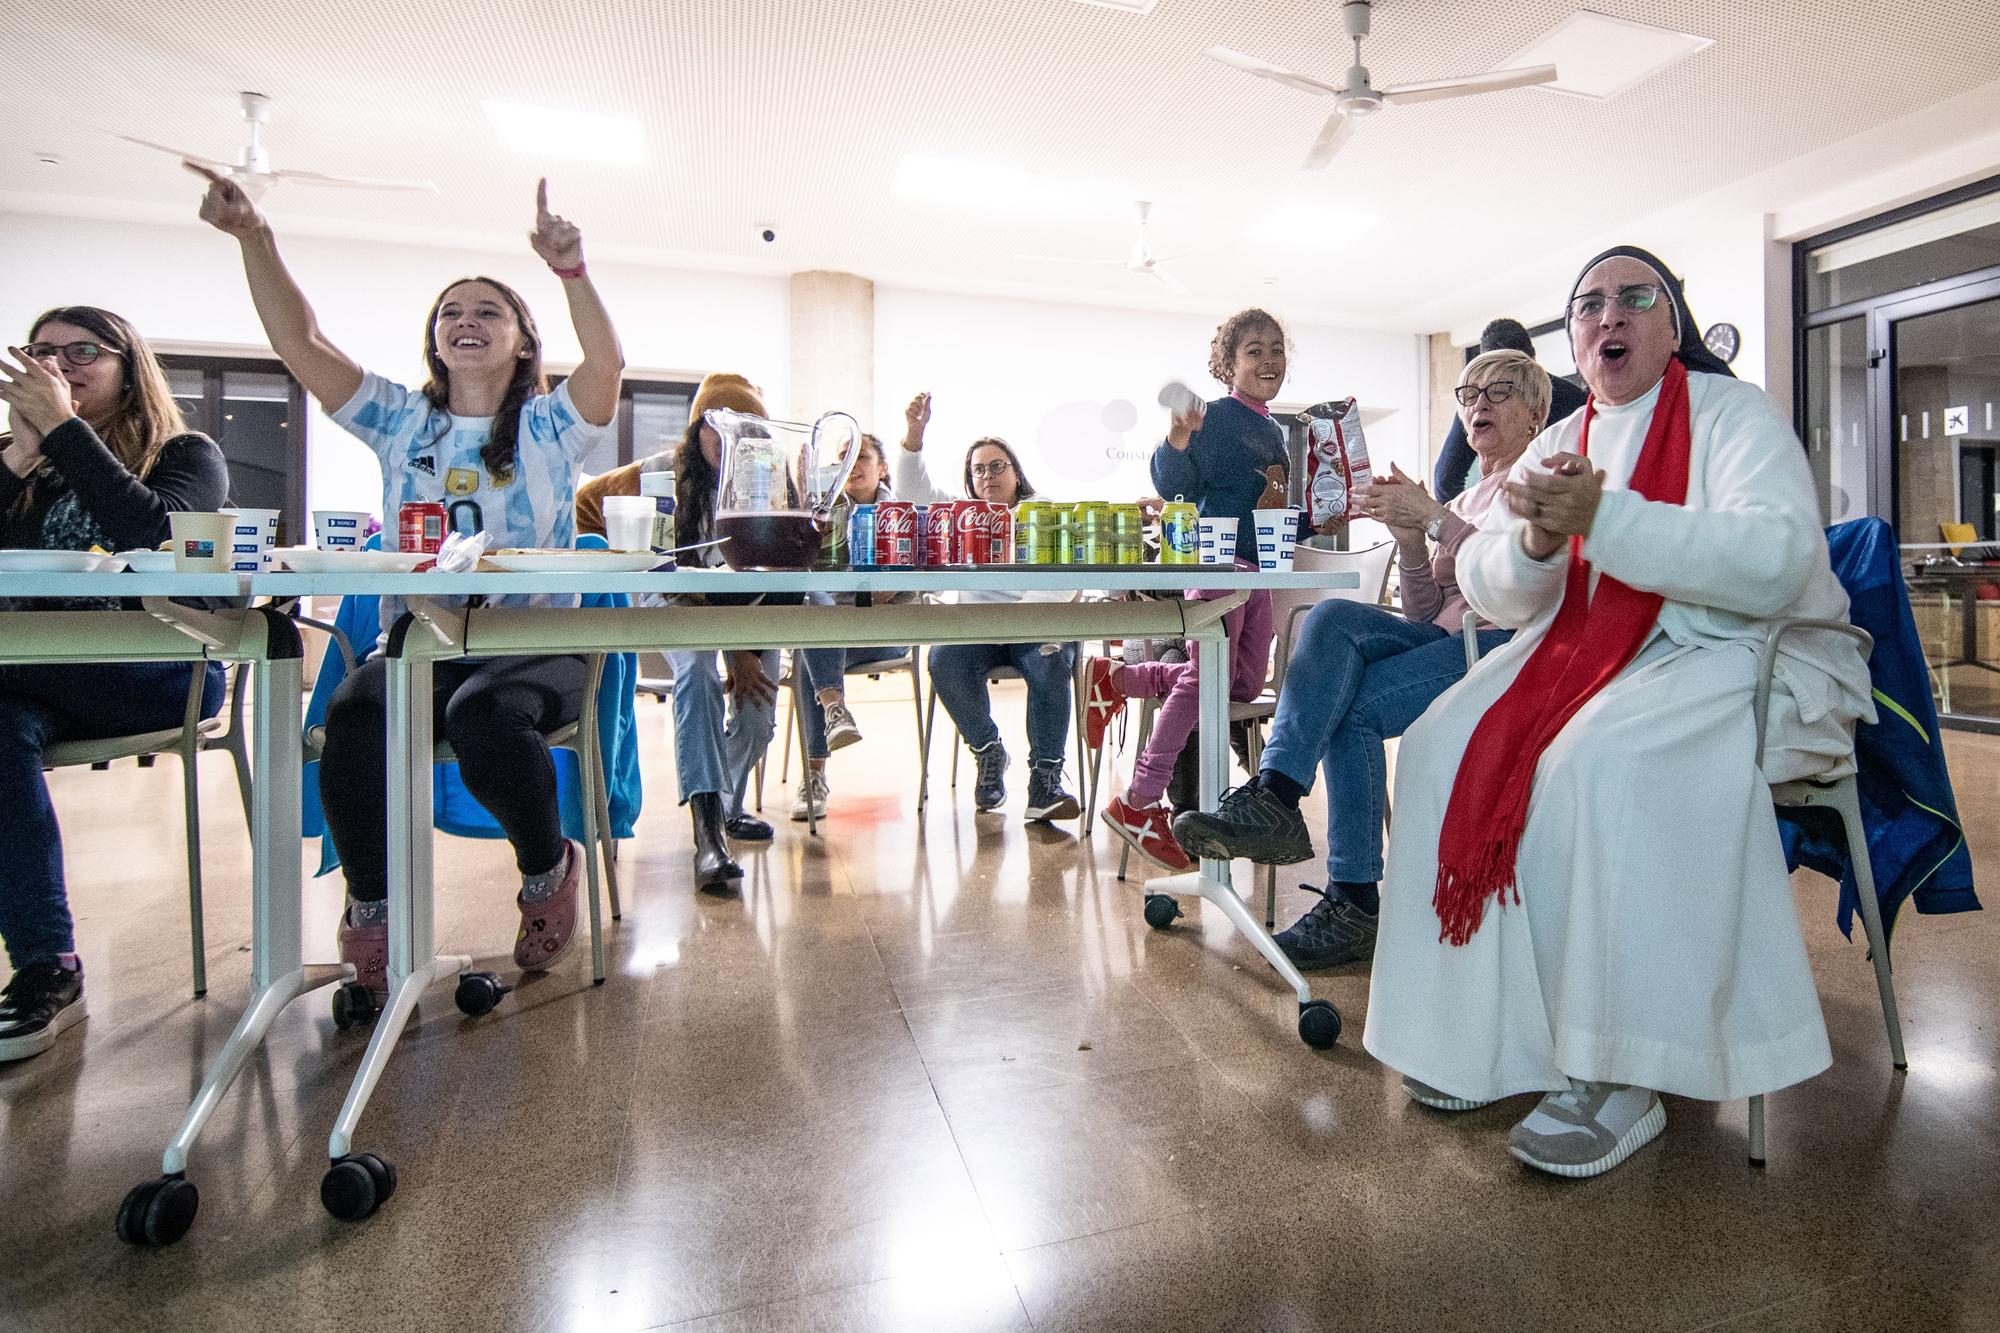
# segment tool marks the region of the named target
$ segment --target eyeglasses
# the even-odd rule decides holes
[[[1637,313],[1648,311],[1657,303],[1662,291],[1659,284],[1632,284],[1619,288],[1611,299],[1600,293],[1587,293],[1573,298],[1569,304],[1569,319],[1574,320],[1585,320],[1601,316],[1610,300],[1614,300],[1622,310]]]
[[[1510,380],[1495,380],[1483,386],[1463,385],[1455,388],[1454,395],[1461,405],[1470,407],[1483,396],[1489,404],[1496,405],[1512,398],[1516,387],[1515,382]]]
[[[23,349],[31,360],[40,360],[59,356],[72,367],[81,368],[94,363],[102,354],[121,355],[120,349],[104,344],[87,341],[77,341],[61,345],[44,342],[30,344]]]
[[[975,478],[1004,476],[1013,467],[1009,461],[1003,459],[985,463],[976,463],[971,465],[969,469],[970,475]]]

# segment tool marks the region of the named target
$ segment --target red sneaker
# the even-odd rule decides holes
[[[547,970],[562,958],[572,943],[577,920],[577,889],[582,860],[582,849],[575,841],[565,839],[564,850],[566,864],[561,882],[549,898],[530,904],[516,900],[522,916],[514,952],[515,964],[525,970]]]
[[[1086,660],[1085,678],[1083,729],[1085,744],[1091,750],[1101,749],[1111,720],[1123,712],[1127,695],[1115,684],[1115,676],[1119,663],[1108,657],[1094,656]]]
[[[1169,810],[1163,803],[1136,809],[1120,797],[1114,797],[1103,807],[1103,823],[1148,861],[1172,872],[1180,873],[1192,870],[1196,863],[1181,847],[1171,831]]]

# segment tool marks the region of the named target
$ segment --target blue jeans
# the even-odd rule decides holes
[[[767,748],[775,729],[775,709],[769,704],[728,703],[717,651],[672,651],[666,654],[674,676],[675,752],[682,804],[696,794],[721,793],[726,818],[741,814],[748,777]],[[779,673],[777,648],[758,653],[766,676],[775,683]]]
[[[1432,623],[1412,623],[1386,608],[1331,599],[1307,613],[1293,650],[1260,768],[1281,773],[1310,790],[1316,768],[1323,768],[1327,780],[1328,880],[1369,884],[1381,880],[1386,783],[1385,738],[1399,736],[1448,688],[1465,675],[1463,639]],[[1510,630],[1482,630],[1477,634],[1482,655],[1510,639]]]
[[[103,739],[181,726],[192,668],[187,663],[79,663],[0,666],[0,810],[5,810],[6,830],[0,837],[0,935],[15,970],[74,951],[73,925],[67,902],[60,833],[42,768],[43,751],[58,741]],[[211,717],[220,709],[225,689],[224,668],[217,662],[206,669],[202,714]]]
[[[967,745],[977,750],[999,739],[999,731],[991,716],[987,674],[999,666],[1012,666],[1023,675],[1028,692],[1027,726],[1031,767],[1061,767],[1068,742],[1076,645],[1064,643],[1058,653],[1044,654],[1038,644],[939,645],[930,651],[928,663],[935,691]]]
[[[912,650],[896,647],[851,647],[797,650],[795,654],[793,706],[799,709],[807,757],[821,760],[828,756],[824,715],[816,697],[817,691],[823,689],[844,689],[845,675],[871,664],[892,660],[906,655]]]

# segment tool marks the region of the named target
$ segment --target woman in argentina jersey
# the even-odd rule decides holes
[[[330,341],[279,255],[271,227],[247,195],[230,179],[190,166],[210,182],[200,216],[239,241],[253,301],[272,345],[294,376],[382,462],[384,519],[392,530],[401,504],[417,501],[443,503],[456,531],[486,531],[490,547],[571,547],[578,461],[614,427],[623,362],[615,330],[585,270],[579,228],[548,211],[546,180],[540,183],[531,246],[561,281],[584,360],[553,394],[542,375],[542,341],[524,301],[507,285],[483,276],[454,281],[437,296],[423,332],[424,384],[413,390],[360,367]],[[546,656],[440,661],[434,668],[434,715],[458,757],[465,785],[506,830],[522,877],[515,961],[524,969],[549,968],[567,951],[574,933],[581,849],[561,836],[554,766],[542,734],[578,719],[588,672],[580,656]],[[348,902],[340,931],[340,955],[381,998],[387,996],[385,662],[377,656],[348,675],[330,701],[319,784],[328,830],[343,864]],[[501,598],[503,604],[576,604],[574,595]],[[402,613],[398,601],[383,598],[383,629]]]

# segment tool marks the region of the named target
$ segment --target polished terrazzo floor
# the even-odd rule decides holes
[[[1295,1039],[1289,994],[1211,909],[1165,934],[1146,929],[1111,838],[1023,825],[1014,812],[978,818],[937,779],[932,809],[916,818],[908,697],[885,683],[856,695],[867,743],[834,758],[832,814],[817,841],[786,821],[772,766],[776,844],[752,853],[742,901],[697,900],[688,890],[686,816],[673,804],[666,708],[642,701],[650,805],[621,862],[627,894],[607,986],[591,989],[584,953],[474,1022],[432,990],[363,1123],[358,1143],[399,1165],[400,1192],[372,1221],[339,1224],[317,1202],[327,1133],[365,1040],[333,1029],[323,992],[293,1006],[230,1096],[190,1167],[203,1201],[194,1231],[170,1250],[134,1251],[113,1238],[110,1217],[126,1188],[158,1170],[158,1153],[239,1010],[248,975],[247,845],[223,759],[204,760],[211,996],[189,1000],[177,777],[172,765],[56,776],[93,1016],[52,1054],[0,1070],[0,1329],[374,1330],[1315,1329],[2000,1329],[2000,919],[1906,915],[1896,937],[1909,1072],[1892,1073],[1868,963],[1832,926],[1832,886],[1806,874],[1795,885],[1837,1059],[1831,1072],[1771,1098],[1770,1168],[1745,1169],[1745,1106],[1670,1101],[1666,1135],[1599,1181],[1566,1184],[1526,1172],[1501,1146],[1526,1099],[1452,1118],[1417,1108],[1358,1046],[1367,978],[1351,968],[1314,980],[1349,1020],[1339,1048],[1315,1055]],[[515,925],[505,847],[440,839],[440,940],[505,965]],[[1989,901],[2000,891],[2000,737],[1950,736],[1958,794]],[[329,956],[337,888],[309,885],[310,951]],[[1018,737],[1019,697],[1002,694],[1003,729]]]

